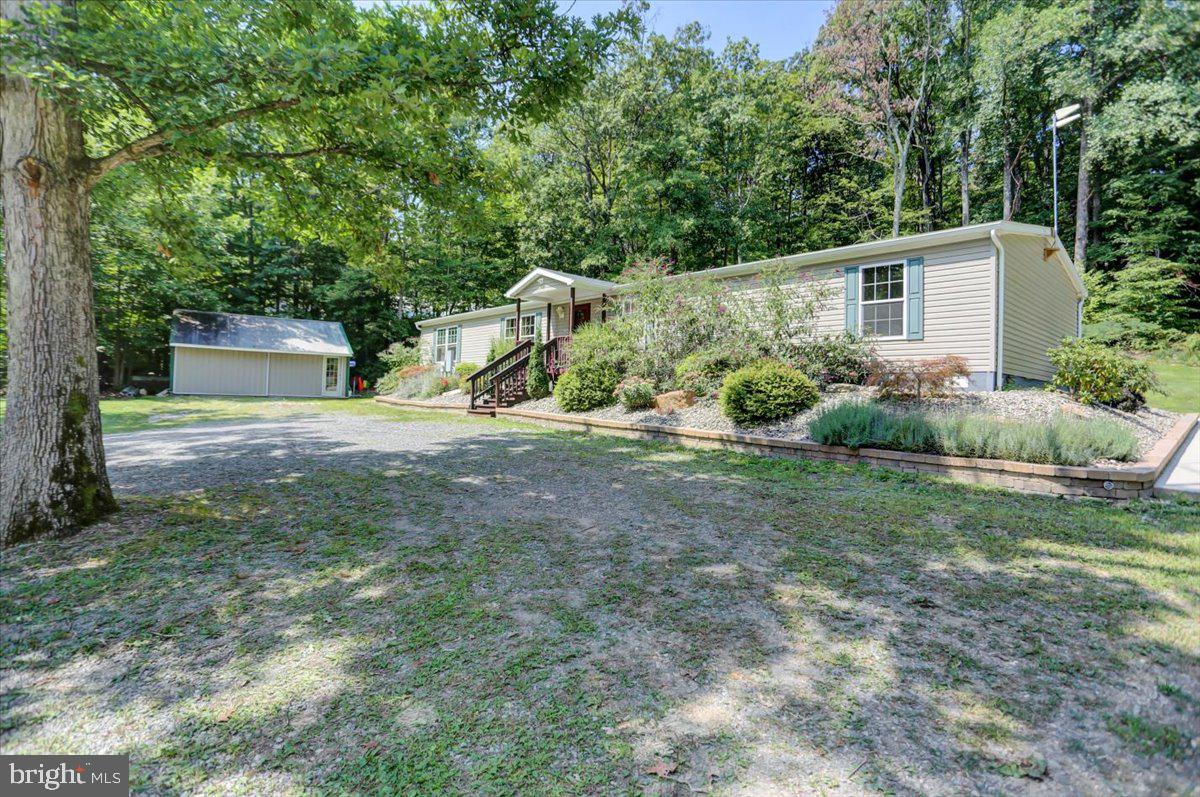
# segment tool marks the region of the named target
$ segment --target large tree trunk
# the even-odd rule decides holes
[[[86,164],[81,125],[71,105],[40,94],[25,78],[5,74],[0,77],[0,189],[4,210],[4,238],[8,296],[9,384],[4,432],[0,447],[0,544],[8,545],[46,534],[69,534],[116,507],[106,473],[98,404],[98,377],[88,230],[89,196],[84,172]],[[23,19],[21,3],[1,3],[4,19]]]
[[[1086,248],[1089,222],[1090,178],[1088,162],[1088,150],[1087,125],[1090,114],[1090,103],[1085,97],[1082,102],[1080,129],[1079,159],[1077,183],[1074,252],[1074,261],[1076,269],[1082,274],[1086,265]]]
[[[892,237],[899,237],[900,233],[902,207],[906,181],[907,158],[908,154],[907,148],[903,148],[897,155],[893,176],[894,201],[893,214]]]
[[[1013,205],[1013,159],[1010,151],[1006,146],[1003,158],[1003,203],[1002,216],[1004,221],[1011,220],[1014,212]]]
[[[971,135],[969,130],[965,130],[960,133],[959,175],[961,202],[961,226],[968,226],[970,222],[969,170],[970,160],[970,144]]]

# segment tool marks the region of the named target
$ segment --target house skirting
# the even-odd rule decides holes
[[[752,454],[867,465],[902,471],[939,475],[958,482],[995,486],[1033,494],[1125,500],[1153,495],[1155,481],[1183,443],[1197,418],[1196,413],[1181,418],[1141,461],[1127,468],[1079,467],[936,455],[863,448],[857,449],[736,433],[638,423],[513,408],[497,408],[497,416],[511,417],[551,428],[607,434],[626,438],[666,441],[696,448],[729,450]],[[464,412],[461,406],[379,396],[376,401],[392,405]]]

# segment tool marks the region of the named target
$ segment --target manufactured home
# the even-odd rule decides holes
[[[764,270],[781,270],[798,291],[819,283],[830,298],[818,312],[817,327],[827,333],[848,330],[871,337],[881,358],[903,360],[960,355],[972,371],[965,387],[972,390],[999,390],[1008,377],[1034,381],[1048,380],[1054,373],[1046,351],[1066,338],[1079,335],[1085,287],[1061,243],[1050,228],[1011,222],[993,222],[721,267],[663,279],[705,278],[726,281],[735,292],[760,290]],[[493,338],[527,341],[536,336],[544,339],[551,357],[580,324],[603,320],[619,303],[625,285],[565,272],[537,267],[506,291],[510,304],[419,321],[422,357],[448,371],[460,362],[484,363]]]
[[[170,344],[171,350],[170,391],[174,394],[241,396],[313,397],[343,398],[348,395],[348,364],[353,353],[341,323],[335,322],[176,309],[172,318]]]

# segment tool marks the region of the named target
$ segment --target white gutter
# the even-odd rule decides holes
[[[990,233],[990,237],[997,250],[996,289],[995,363],[994,390],[999,390],[1003,388],[1003,377],[1004,309],[1005,253],[1004,247],[998,235],[998,231],[994,228]]]

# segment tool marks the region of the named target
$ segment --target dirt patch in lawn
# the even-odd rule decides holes
[[[289,451],[306,456],[302,474],[269,484],[208,485],[187,494],[126,499],[120,516],[75,538],[19,548],[3,562],[4,752],[71,750],[131,753],[135,788],[161,793],[342,791],[793,794],[1184,793],[1200,778],[1195,729],[1200,725],[1200,508],[1138,502],[1123,508],[1013,495],[885,472],[691,451],[606,438],[480,426],[484,434],[439,442],[419,426],[382,425],[362,430],[375,443],[329,437]],[[295,464],[248,448],[237,453],[244,468],[296,472]]]

